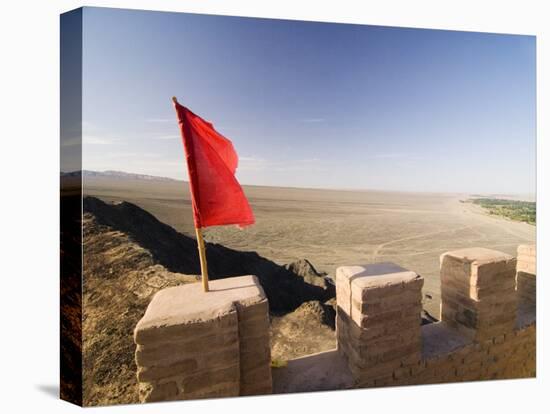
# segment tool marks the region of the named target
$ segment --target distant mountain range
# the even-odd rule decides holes
[[[103,171],[82,170],[82,177],[101,177],[117,179],[134,179],[154,181],[180,181],[171,178],[141,174],[131,173],[120,171],[111,170]],[[61,172],[61,177],[76,177],[80,176],[81,172],[79,171],[74,171],[72,172]]]

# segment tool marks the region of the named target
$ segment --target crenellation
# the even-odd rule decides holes
[[[406,290],[406,283],[391,283],[387,280],[397,273],[405,274],[406,270],[386,264],[340,268],[337,274],[337,294],[345,293],[345,298],[337,298],[338,307],[337,324],[338,350],[344,355],[357,386],[372,387],[391,385],[441,383],[503,378],[531,377],[535,375],[535,324],[533,311],[518,309],[516,289],[516,259],[501,252],[477,248],[448,252],[441,256],[441,288],[442,292],[441,321],[423,326],[413,323],[421,309],[415,289]],[[375,275],[375,269],[387,278],[376,287],[376,278],[361,280]],[[522,248],[518,251],[534,252],[533,248]],[[421,278],[417,277],[413,282],[421,286]],[[369,286],[366,293],[358,288]],[[385,266],[393,267],[393,271],[384,270]]]
[[[440,257],[441,271],[441,320],[446,322],[455,329],[478,340],[488,338],[503,332],[512,331],[515,325],[516,311],[515,277],[516,259],[509,255],[493,250],[481,248],[468,248],[445,253]]]
[[[536,375],[536,323],[534,306],[525,306],[534,302],[535,295],[520,269],[521,261],[498,251],[476,248],[447,252],[441,256],[441,321],[421,326],[423,277],[392,263],[379,263],[363,266],[349,266],[338,268],[336,276],[337,307],[336,322],[337,349],[290,361],[295,382],[304,390],[328,389],[325,376],[335,371],[340,374],[332,383],[355,387],[373,387],[532,377]],[[135,331],[137,373],[141,401],[216,397],[272,393],[273,388],[269,334],[269,304],[255,277],[248,276],[210,282],[212,291],[205,296],[198,284],[165,289],[156,295]],[[306,388],[301,377],[303,369],[313,373]],[[518,254],[533,254],[534,247],[519,246]],[[290,390],[292,385],[282,386],[276,388]],[[331,364],[324,368],[318,364]]]
[[[517,264],[516,287],[519,305],[523,307],[529,307],[534,308],[536,305],[536,245],[519,245],[517,251],[518,259]]]
[[[174,399],[207,398],[271,393],[271,380],[269,334],[269,319],[267,299],[256,277],[251,275],[211,281],[209,292],[203,292],[199,284],[183,285],[162,290],[156,294],[135,330],[137,377],[140,384],[140,400],[144,402]]]
[[[402,368],[402,361],[406,359],[416,361],[420,359],[421,346],[420,337],[421,290],[424,280],[415,273],[402,268],[392,263],[378,263],[369,265],[342,267],[337,269],[337,291],[347,296],[337,299],[338,308],[336,325],[339,350],[346,360],[358,386],[374,385],[380,386],[393,380],[395,371]]]

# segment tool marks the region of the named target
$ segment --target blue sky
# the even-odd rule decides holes
[[[438,192],[535,193],[536,132],[535,127],[535,37],[524,36],[261,19],[93,8],[85,8],[83,24],[83,168],[97,170],[109,169],[186,179],[183,150],[170,97],[176,95],[180,102],[214,124],[217,130],[232,140],[241,158],[236,177],[244,184],[354,189],[373,189]]]

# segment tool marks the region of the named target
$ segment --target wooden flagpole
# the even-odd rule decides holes
[[[201,227],[195,227],[196,236],[200,262],[202,282],[204,292],[209,292],[209,286],[207,264],[205,246]],[[171,100],[175,103],[177,103],[177,99],[174,95]]]
[[[195,228],[198,247],[199,252],[200,264],[201,268],[202,282],[204,292],[209,292],[209,286],[208,275],[206,255],[205,251],[205,247],[201,228]]]

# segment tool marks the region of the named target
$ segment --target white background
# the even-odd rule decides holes
[[[59,14],[83,4],[76,1],[13,1],[2,1],[0,23],[0,129],[0,198],[0,307],[0,406],[3,412],[75,412],[78,408],[57,399],[59,367],[58,261],[59,237]],[[545,347],[548,352],[547,305],[549,264],[544,252],[549,252],[548,180],[549,168],[544,162],[550,160],[548,137],[550,53],[550,13],[544,6],[547,1],[435,1],[413,0],[375,2],[338,0],[334,1],[191,1],[114,0],[86,2],[87,6],[104,6],[355,23],[526,34],[537,35],[538,191],[538,352],[537,379],[433,386],[422,386],[278,396],[256,397],[100,408],[92,408],[89,412],[175,412],[205,410],[221,413],[257,411],[278,413],[300,411],[347,412],[393,412],[397,411],[458,413],[475,412],[548,412],[550,387],[548,357],[540,351]]]

